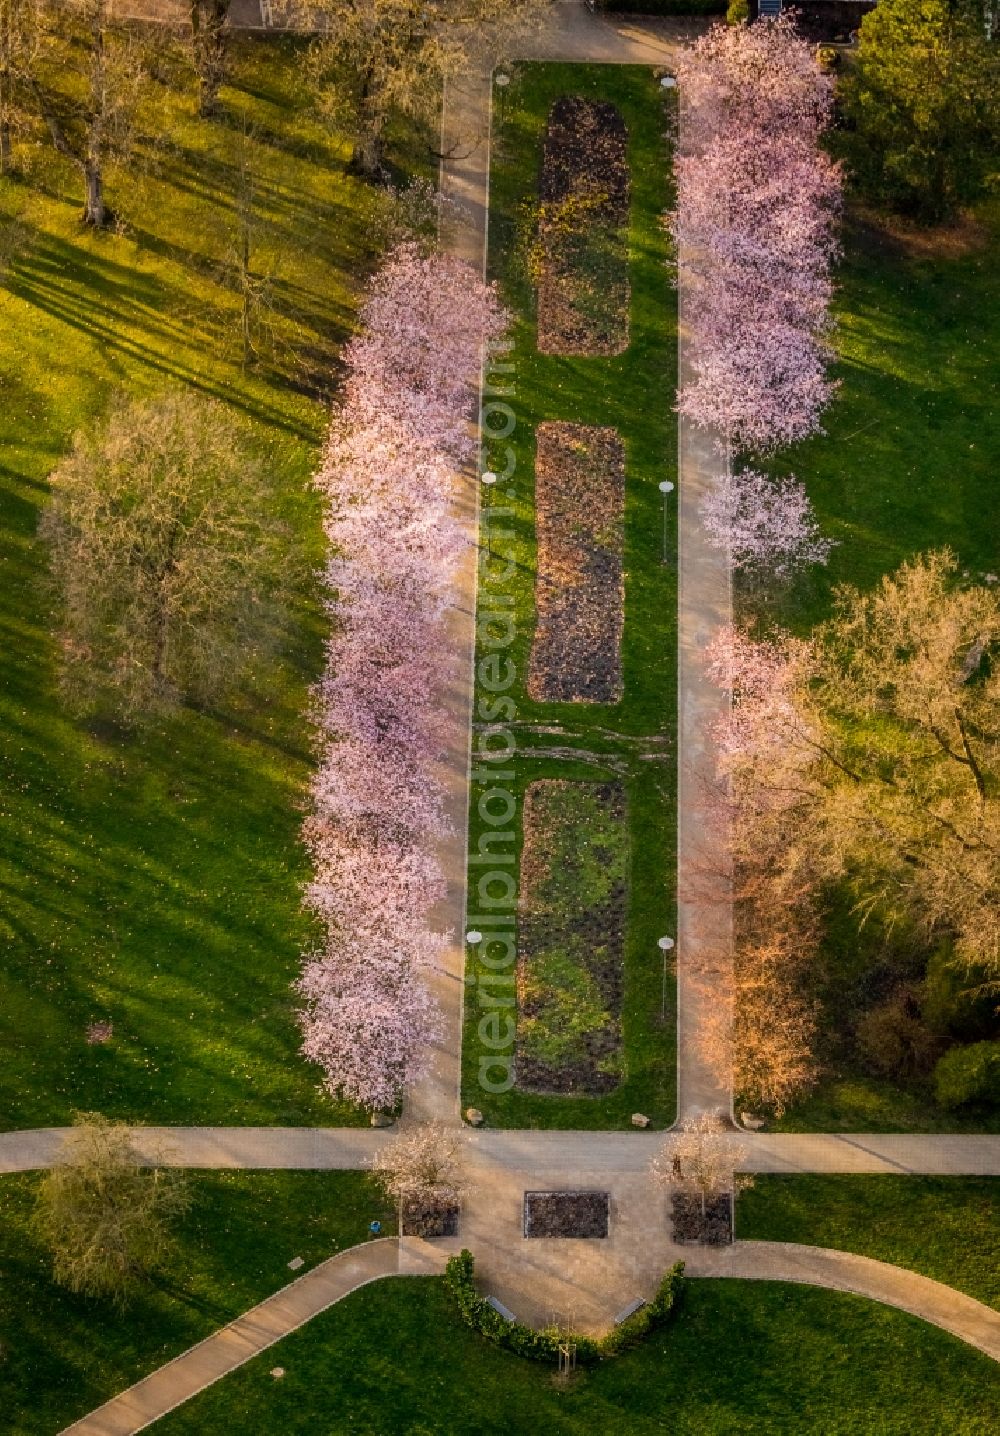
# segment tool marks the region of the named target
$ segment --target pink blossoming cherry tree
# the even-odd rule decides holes
[[[832,82],[820,69],[808,44],[796,35],[793,22],[786,17],[749,26],[716,26],[681,54],[677,70],[683,104],[680,152],[676,158],[677,202],[670,224],[689,278],[685,316],[691,338],[693,378],[680,389],[678,408],[697,424],[716,429],[738,448],[761,453],[815,433],[832,388],[826,373],[832,264],[841,185],[840,171],[819,146],[832,106]]]
[[[793,476],[774,479],[756,470],[744,469],[732,475],[721,474],[714,488],[699,501],[699,514],[708,537],[716,547],[728,550],[733,569],[759,582],[773,576],[785,580],[809,564],[826,562],[834,543],[821,535],[803,484]]]
[[[320,759],[303,834],[315,869],[304,900],[325,926],[325,941],[307,957],[298,984],[305,1055],[320,1064],[328,1091],[373,1109],[390,1108],[423,1072],[440,1022],[424,978],[448,939],[430,921],[446,891],[436,847],[449,831],[438,767],[443,747],[442,702],[456,663],[444,623],[463,535],[452,507],[460,470],[476,451],[472,426],[483,345],[503,333],[505,318],[493,290],[461,261],[405,244],[393,252],[375,279],[361,314],[360,334],[345,348],[347,374],[316,483],[326,502],[325,530],[332,549],[324,573],[332,628],[325,671],[315,691],[314,714]]]

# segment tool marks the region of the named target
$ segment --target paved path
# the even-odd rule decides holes
[[[716,779],[712,723],[725,713],[730,698],[704,675],[704,650],[714,631],[732,622],[732,587],[729,554],[708,542],[698,505],[727,467],[720,435],[698,427],[680,415],[678,423],[679,519],[678,660],[678,1056],[678,1119],[713,1110],[733,1116],[732,1085],[720,1077],[720,1065],[731,1070],[731,1063],[707,1063],[697,1040],[707,1006],[720,1007],[731,987],[733,952],[730,837],[718,816],[706,821],[705,799]],[[679,254],[679,383],[691,378],[692,361],[690,332],[686,321],[687,257],[683,248]]]
[[[909,1270],[851,1253],[796,1244],[765,1242],[738,1242],[724,1249],[686,1248],[689,1274],[700,1277],[787,1281],[849,1292],[895,1307],[935,1324],[1000,1362],[1000,1313],[953,1288]]]
[[[329,1259],[66,1429],[65,1436],[128,1436],[142,1430],[208,1386],[245,1363],[362,1285],[399,1273],[399,1242],[391,1238],[356,1246]]]
[[[732,1138],[747,1150],[741,1169],[759,1173],[875,1173],[1000,1176],[1000,1135],[932,1134],[821,1134],[757,1133]],[[148,1161],[192,1169],[295,1170],[354,1170],[366,1168],[392,1134],[392,1130],[314,1128],[134,1127],[134,1146]],[[644,1172],[663,1139],[663,1132],[617,1132],[473,1129],[462,1127],[463,1161],[472,1167],[504,1166],[519,1171],[554,1167],[576,1183],[588,1173],[603,1182]],[[0,1174],[39,1170],[53,1165],[69,1127],[0,1133]]]

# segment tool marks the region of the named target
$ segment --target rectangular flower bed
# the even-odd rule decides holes
[[[672,1194],[671,1205],[673,1240],[679,1244],[694,1243],[709,1245],[724,1245],[732,1242],[732,1196],[727,1193],[722,1193],[707,1200],[703,1212],[701,1198],[697,1194],[676,1191]]]
[[[628,224],[630,189],[626,125],[615,104],[562,95],[550,109],[539,183],[539,208],[528,261],[538,292],[538,349],[544,354],[609,356],[623,353],[629,342]]]
[[[626,795],[622,784],[539,779],[525,791],[518,928],[518,1007],[515,1067],[517,1086],[523,1090],[597,1095],[612,1090],[622,1078],[621,1021],[629,848]]]
[[[536,513],[537,565],[535,591],[536,623],[527,684],[529,695],[538,701],[616,703],[622,698],[621,642],[624,619],[624,583],[623,572],[625,472],[625,448],[615,429],[562,423],[546,423],[538,426],[536,454]]]
[[[424,1201],[414,1199],[402,1205],[400,1228],[402,1235],[418,1236],[426,1239],[455,1236],[458,1232],[459,1220],[459,1207],[455,1204],[443,1204],[431,1199]]]
[[[599,1239],[608,1237],[610,1210],[610,1197],[608,1192],[595,1190],[565,1190],[561,1191],[527,1191],[524,1195],[524,1237],[529,1238],[556,1238]]]

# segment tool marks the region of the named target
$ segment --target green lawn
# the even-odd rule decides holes
[[[854,1297],[788,1285],[698,1280],[687,1284],[681,1309],[672,1324],[642,1347],[577,1378],[568,1389],[560,1389],[545,1368],[493,1348],[458,1324],[439,1281],[413,1278],[379,1283],[353,1295],[263,1356],[153,1426],[157,1436],[217,1436],[237,1429],[244,1436],[270,1436],[274,1433],[380,1436],[501,1436],[542,1432],[556,1436],[643,1436],[667,1432],[682,1436],[740,1436],[749,1431],[807,1436],[991,1436],[1000,1422],[1000,1368],[990,1359],[921,1321]],[[268,1372],[279,1363],[287,1373],[277,1381]]]
[[[309,488],[339,344],[351,324],[359,286],[376,258],[385,200],[343,173],[348,148],[327,135],[305,110],[291,43],[259,40],[236,43],[236,69],[219,123],[192,119],[193,97],[167,66],[143,125],[138,178],[112,177],[109,194],[121,232],[83,233],[77,175],[43,143],[23,148],[28,174],[0,185],[0,238],[14,259],[0,287],[0,665],[0,741],[3,765],[0,942],[0,1128],[64,1122],[74,1108],[97,1109],[122,1118],[191,1123],[341,1123],[355,1118],[318,1093],[318,1072],[300,1060],[290,984],[312,933],[298,906],[307,864],[297,839],[310,756],[306,688],[320,667],[323,623],[317,594],[306,587],[296,598],[295,640],[258,686],[222,711],[194,711],[134,736],[68,717],[57,692],[52,620],[40,588],[46,561],[34,534],[48,474],[78,426],[105,412],[116,393],[145,394],[174,383],[213,394],[230,406],[273,478],[278,504],[313,562],[322,552],[318,505]],[[234,169],[244,114],[252,133],[263,238],[261,267],[274,270],[278,341],[256,367],[243,369],[234,295],[221,267],[230,242]],[[85,1045],[84,1026],[96,1018],[114,1022],[114,1039],[107,1047]]]
[[[1000,1309],[1000,1181],[994,1178],[940,1178],[886,1175],[863,1176],[767,1175],[756,1177],[754,1187],[738,1197],[736,1228],[738,1238],[795,1242],[850,1251],[912,1269],[961,1290]]]
[[[636,67],[536,64],[521,67],[497,108],[491,184],[490,268],[514,314],[512,372],[497,378],[516,420],[513,434],[490,441],[490,428],[506,428],[510,421],[487,411],[484,463],[506,470],[508,444],[513,448],[513,481],[498,485],[491,502],[507,511],[491,518],[489,543],[516,567],[502,595],[511,599],[516,639],[508,650],[517,674],[511,693],[517,707],[515,777],[503,784],[519,802],[525,785],[536,777],[623,778],[629,793],[632,858],[625,983],[626,1078],[616,1091],[602,1098],[568,1098],[525,1093],[489,1094],[478,1081],[480,1058],[490,1056],[477,1034],[479,1010],[469,1002],[464,1047],[465,1101],[482,1109],[497,1126],[618,1127],[639,1109],[665,1125],[673,1118],[675,1051],[672,974],[665,1023],[661,1025],[661,961],[655,938],[674,930],[676,583],[674,507],[668,511],[667,564],[662,564],[663,525],[659,480],[676,480],[676,429],[673,401],[676,378],[676,305],[666,268],[667,244],[660,220],[671,196],[665,101],[651,70]],[[627,454],[625,562],[624,700],[618,705],[536,703],[524,689],[534,625],[534,433],[546,419],[613,426],[625,441]],[[632,197],[629,243],[631,263],[631,343],[626,353],[614,359],[547,356],[536,351],[533,291],[518,257],[517,222],[536,191],[545,124],[551,103],[565,93],[615,102],[628,126]],[[485,786],[474,773],[470,846],[475,854],[484,825],[475,809]],[[470,949],[469,974],[475,978],[483,971]],[[613,760],[615,772],[600,766],[600,754]],[[482,869],[470,868],[470,882],[476,884]],[[484,614],[485,583],[480,590],[480,615]]]
[[[829,614],[834,586],[845,582],[867,590],[912,554],[948,544],[973,579],[1000,572],[1000,524],[996,500],[1000,455],[1000,407],[997,403],[997,375],[1000,371],[1000,204],[983,209],[979,239],[963,248],[923,235],[923,247],[905,246],[851,214],[846,232],[836,305],[839,391],[824,421],[827,432],[777,457],[769,470],[796,473],[805,481],[824,531],[839,541],[828,567],[813,570],[775,611],[780,621],[803,634]],[[823,1005],[821,1050],[826,1075],[819,1089],[776,1124],[786,1130],[1000,1130],[1000,1112],[947,1113],[936,1107],[930,1082],[904,1085],[868,1074],[856,1058],[851,1039],[854,1019],[873,1002],[872,975],[918,981],[928,958],[901,929],[891,934],[871,924],[860,932],[846,896],[833,902],[826,942],[815,965],[816,991]]]
[[[12,1436],[50,1436],[293,1279],[286,1263],[300,1255],[308,1267],[367,1238],[369,1220],[378,1215],[391,1231],[392,1216],[368,1179],[360,1173],[227,1172],[192,1175],[194,1204],[178,1228],[179,1247],[170,1267],[122,1314],[109,1304],[71,1295],[51,1281],[49,1260],[27,1227],[36,1177],[5,1177],[0,1180],[0,1405],[4,1430]]]

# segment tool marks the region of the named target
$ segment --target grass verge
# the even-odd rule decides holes
[[[4,776],[0,876],[5,896],[0,921],[0,1128],[64,1123],[74,1109],[96,1109],[121,1119],[179,1123],[345,1123],[356,1117],[319,1094],[317,1071],[300,1060],[290,985],[312,933],[298,903],[307,863],[297,837],[310,762],[307,687],[322,665],[323,610],[310,584],[294,595],[297,638],[254,691],[222,710],[184,710],[177,718],[136,734],[72,720],[59,697],[52,616],[39,588],[47,563],[35,533],[48,475],[78,427],[104,414],[116,395],[143,396],[173,384],[213,395],[229,407],[273,480],[277,503],[313,566],[323,553],[318,504],[308,485],[322,433],[337,347],[352,324],[358,287],[376,258],[385,199],[344,173],[349,148],[319,126],[304,105],[293,40],[233,39],[234,71],[218,122],[197,121],[191,78],[173,70],[167,50],[140,130],[139,161],[132,175],[111,174],[109,192],[119,228],[102,234],[82,231],[77,174],[38,137],[17,150],[23,174],[0,182],[0,637],[0,753]],[[234,240],[234,199],[245,131],[250,132],[258,208],[256,264],[269,277],[274,335],[258,362],[243,365],[238,301],[227,266]],[[87,1046],[86,1024],[111,1020],[115,1034],[107,1045]]]
[[[4,1177],[0,1182],[0,1328],[3,1334],[0,1388],[5,1430],[12,1436],[50,1436],[229,1321],[294,1278],[286,1263],[301,1255],[307,1268],[367,1238],[369,1221],[377,1215],[391,1232],[393,1216],[366,1176],[351,1172],[227,1172],[192,1174],[194,1204],[178,1228],[178,1246],[168,1271],[156,1279],[123,1314],[109,1304],[73,1295],[51,1282],[49,1258],[34,1239],[29,1223],[36,1177]]]
[[[958,1289],[1000,1310],[1000,1181],[994,1178],[827,1175],[781,1175],[756,1176],[753,1188],[743,1193],[737,1201],[736,1234],[738,1238],[792,1242],[850,1251],[913,1270]]]
[[[578,1376],[565,1388],[535,1364],[498,1350],[459,1324],[440,1280],[409,1278],[376,1284],[352,1295],[266,1354],[155,1425],[156,1436],[218,1436],[236,1429],[248,1436],[282,1433],[406,1433],[410,1436],[500,1436],[541,1431],[560,1436],[597,1432],[649,1436],[667,1431],[683,1436],[741,1436],[748,1431],[831,1436],[911,1436],[915,1432],[989,1436],[1000,1419],[1000,1367],[985,1356],[919,1320],[848,1295],[781,1284],[699,1280],[687,1283],[682,1304],[670,1324],[640,1347]],[[287,1373],[278,1383],[267,1372],[278,1362]]]

